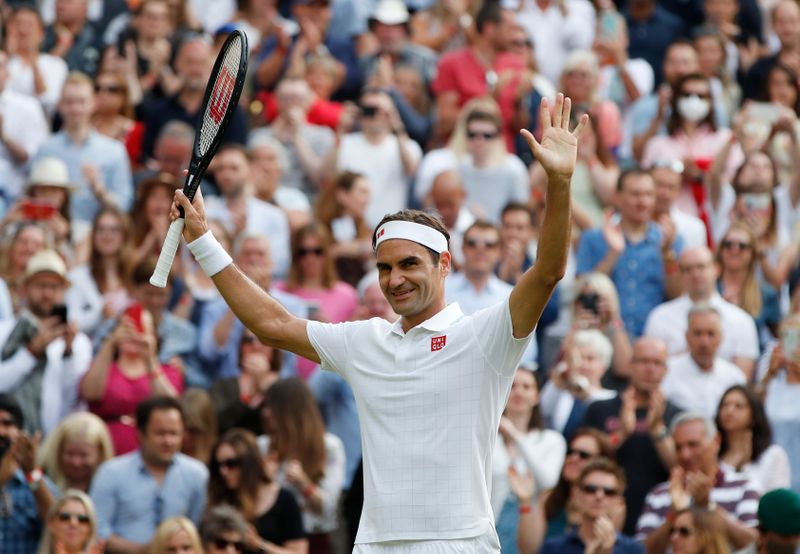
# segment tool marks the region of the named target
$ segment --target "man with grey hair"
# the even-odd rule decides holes
[[[722,319],[719,311],[708,303],[701,303],[693,306],[689,311],[686,338],[689,352],[670,357],[668,364],[668,371],[661,387],[664,396],[682,409],[697,411],[709,417],[714,417],[720,400],[724,392],[732,385],[746,383],[746,377],[739,367],[719,357],[718,353],[722,339]]]
[[[273,136],[285,147],[289,162],[284,172],[281,182],[284,186],[301,190],[306,193],[316,193],[325,176],[324,160],[335,144],[335,135],[331,129],[322,126],[310,124],[306,121],[307,113],[313,99],[313,93],[304,79],[285,78],[277,85],[275,93],[278,105],[278,115],[269,127],[252,131],[251,139],[260,134],[267,134]]]
[[[693,305],[699,303],[707,303],[714,307],[721,316],[722,330],[722,340],[718,350],[719,357],[737,365],[749,379],[759,354],[758,334],[753,318],[744,310],[722,298],[716,288],[717,273],[713,254],[706,246],[684,250],[679,259],[680,276],[684,294],[674,299],[656,306],[650,313],[645,324],[643,335],[659,338],[665,342],[670,356],[687,353],[687,342],[685,336],[688,313]]]
[[[190,125],[182,121],[174,120],[165,124],[159,133],[154,146],[153,158],[147,161],[145,168],[137,172],[134,176],[134,183],[138,189],[139,183],[163,173],[170,175],[178,182],[182,183],[185,178],[183,171],[190,163],[194,141],[195,131]]]
[[[638,522],[636,538],[643,542],[649,554],[660,554],[668,551],[675,513],[692,506],[703,508],[711,512],[725,533],[732,550],[742,549],[750,545],[757,539],[758,509],[759,494],[751,482],[742,474],[724,470],[718,460],[721,439],[712,420],[700,412],[683,412],[674,418],[671,425],[671,432],[675,444],[677,463],[671,471],[669,480],[654,487],[645,499],[645,508]]]
[[[214,553],[229,553],[231,547],[238,553],[243,552],[249,535],[248,524],[239,511],[229,505],[224,504],[209,509],[202,519],[199,528],[199,534],[205,552]]]
[[[194,384],[207,388],[216,380],[235,376],[239,374],[239,347],[244,329],[242,322],[236,318],[226,303],[220,296],[204,305],[198,326],[199,339],[197,353],[206,382]],[[272,268],[271,247],[269,239],[261,234],[245,231],[239,237],[234,246],[234,255],[236,263],[250,280],[266,291],[291,313],[299,317],[308,317],[308,307],[302,299],[291,294],[272,288]],[[291,370],[295,358],[288,354],[284,359],[284,370]]]

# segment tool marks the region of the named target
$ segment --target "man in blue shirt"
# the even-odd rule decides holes
[[[186,516],[197,525],[205,508],[208,471],[203,463],[180,453],[184,430],[184,418],[181,406],[176,398],[156,395],[137,405],[136,420],[140,449],[125,455],[114,458],[102,464],[94,476],[90,492],[97,510],[98,536],[107,541],[107,548],[115,552],[144,552],[153,537],[158,526],[163,520],[173,516]]]
[[[682,246],[680,238],[676,236],[674,223],[667,217],[657,223],[651,220],[655,204],[655,183],[651,175],[646,171],[636,168],[624,172],[619,179],[616,193],[619,222],[615,221],[616,217],[607,217],[603,227],[587,231],[581,238],[577,253],[577,275],[596,270],[609,275],[616,286],[620,301],[620,312],[627,331],[633,338],[641,335],[648,314],[656,305],[681,293],[681,285],[677,262],[677,256]]]
[[[639,543],[630,538],[616,532],[615,518],[625,509],[625,503],[622,495],[626,484],[623,471],[612,461],[602,458],[587,463],[580,475],[574,504],[580,512],[581,521],[578,527],[562,536],[552,538],[546,541],[539,554],[582,554],[587,553],[644,554],[645,550]],[[525,527],[521,527],[521,532],[525,533]]]

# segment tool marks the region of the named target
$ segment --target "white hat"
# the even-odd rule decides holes
[[[380,0],[373,14],[370,19],[388,25],[406,24],[409,20],[409,13],[406,4],[401,0]]]
[[[75,188],[74,184],[70,182],[67,165],[61,159],[54,157],[45,157],[36,161],[32,166],[28,180],[28,186],[37,185],[41,185],[71,189]]]
[[[26,265],[24,276],[25,281],[38,274],[43,273],[52,273],[58,275],[64,282],[68,284],[66,263],[55,250],[43,249],[32,256],[28,261]]]

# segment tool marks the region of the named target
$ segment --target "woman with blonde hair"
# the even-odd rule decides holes
[[[184,414],[184,422],[185,432],[183,436],[182,452],[202,462],[207,465],[210,460],[213,446],[217,439],[218,433],[217,417],[213,401],[208,391],[200,388],[188,388],[180,399]]]
[[[181,516],[173,516],[161,522],[156,531],[150,545],[150,554],[203,554],[203,550],[198,532],[192,521],[185,517]]]
[[[78,412],[65,417],[47,437],[38,453],[38,464],[57,486],[61,490],[69,488],[88,492],[94,472],[99,466],[114,455],[110,434],[104,422],[97,416],[88,412]]]
[[[730,550],[724,529],[720,523],[719,519],[714,513],[702,508],[694,507],[676,513],[670,533],[670,543],[673,554],[729,554]]]
[[[102,546],[97,542],[97,521],[94,505],[90,497],[84,492],[73,489],[69,489],[52,504],[47,520],[47,526],[40,543],[38,554],[100,554],[103,550]]]

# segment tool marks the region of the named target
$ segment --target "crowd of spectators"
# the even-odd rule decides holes
[[[251,61],[242,98],[202,185],[210,228],[245,274],[298,317],[333,323],[378,317],[395,322],[373,266],[372,228],[384,214],[409,207],[436,211],[449,231],[454,266],[445,295],[468,315],[506,299],[518,278],[536,262],[539,225],[546,201],[546,175],[518,135],[519,128],[535,129],[540,103],[562,91],[573,100],[573,119],[589,113],[572,182],[572,244],[566,274],[550,300],[514,379],[486,479],[503,553],[651,553],[800,552],[800,102],[800,2],[784,0],[0,0],[0,553],[349,553],[357,535],[363,480],[357,403],[346,381],[308,360],[263,344],[238,320],[185,248],[180,249],[166,289],[148,283],[168,227],[173,193],[182,184],[213,59],[227,35],[238,28],[247,35]],[[442,456],[432,443],[425,460]]]

